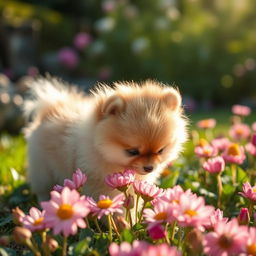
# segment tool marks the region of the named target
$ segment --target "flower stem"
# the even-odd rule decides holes
[[[165,230],[165,239],[167,244],[170,244],[170,242],[168,234],[168,223],[166,223]]]
[[[33,253],[35,256],[41,256],[41,254],[39,250],[34,246],[30,239],[28,239],[28,241],[27,239],[25,243]]]
[[[129,208],[127,206],[126,211],[126,217],[128,215],[129,220],[130,224],[130,227],[134,226],[133,225],[132,221],[131,212]],[[128,196],[127,191],[124,191],[125,196],[126,200],[128,200]]]
[[[231,164],[231,168],[232,180],[233,185],[235,185],[237,177],[237,169],[235,164]]]
[[[136,200],[135,211],[135,223],[137,223],[138,209],[138,205],[140,196],[137,194]]]
[[[120,234],[114,220],[113,216],[111,216],[111,222],[116,233],[120,238]]]
[[[217,173],[217,177],[218,191],[218,200],[217,204],[218,208],[221,208],[221,197],[223,189],[221,176],[220,172],[218,175]]]
[[[171,242],[173,242],[175,234],[175,232],[177,221],[174,221],[171,227]]]
[[[89,221],[87,217],[85,217],[85,221],[88,228],[90,228],[90,226]]]
[[[111,243],[112,241],[112,229],[111,218],[110,214],[107,215],[109,230],[109,239]]]
[[[62,256],[66,256],[67,252],[67,236],[64,236],[63,241]]]
[[[102,231],[99,225],[97,218],[95,216],[94,221],[95,225],[99,233],[102,234]]]
[[[143,215],[143,211],[145,208],[147,201],[144,200],[143,206],[141,210],[141,215],[140,213],[139,221],[137,222],[141,223],[142,217]]]

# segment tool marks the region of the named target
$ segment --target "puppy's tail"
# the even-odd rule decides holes
[[[24,102],[23,111],[26,119],[28,120],[33,118],[42,119],[48,111],[49,109],[53,109],[56,104],[60,104],[69,101],[71,94],[76,95],[80,94],[73,88],[67,87],[69,86],[54,78],[40,78],[32,81],[29,85],[30,89],[29,94],[30,92],[30,98]]]

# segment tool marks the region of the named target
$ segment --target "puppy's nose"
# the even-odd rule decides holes
[[[143,169],[147,172],[151,172],[153,170],[153,166],[144,166]]]

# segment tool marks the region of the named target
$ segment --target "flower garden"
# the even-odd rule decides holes
[[[81,194],[82,189],[89,181],[84,173],[79,169],[75,170],[71,179],[66,179],[63,184],[56,184],[50,194],[50,200],[38,203],[35,197],[30,191],[28,185],[24,183],[25,151],[23,138],[16,139],[3,135],[0,142],[1,160],[0,241],[0,255],[73,255],[148,256],[197,255],[227,256],[232,255],[256,255],[256,213],[255,209],[256,201],[256,123],[249,107],[235,104],[230,112],[230,123],[224,129],[214,118],[201,120],[191,125],[189,140],[185,146],[184,153],[164,170],[158,184],[150,184],[145,181],[135,180],[134,170],[124,170],[105,177],[106,184],[121,193],[112,198],[102,195],[97,199]]]

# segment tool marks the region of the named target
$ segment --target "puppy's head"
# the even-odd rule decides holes
[[[141,85],[133,84],[116,84],[116,88],[99,105],[100,112],[98,122],[96,127],[95,144],[96,148],[107,162],[120,166],[120,170],[126,168],[130,168],[134,170],[139,174],[147,174],[153,172],[161,165],[167,164],[171,161],[176,158],[181,149],[181,145],[186,139],[186,120],[182,117],[181,104],[181,98],[179,92],[171,87],[165,87],[155,82],[149,81]]]

